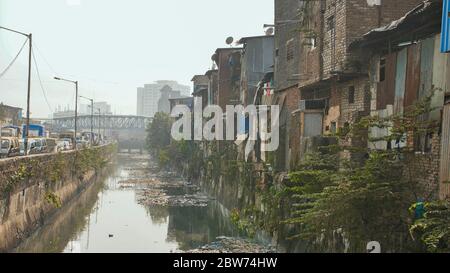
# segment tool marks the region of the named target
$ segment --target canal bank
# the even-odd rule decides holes
[[[117,162],[109,168],[107,173],[90,186],[70,203],[63,207],[48,224],[41,228],[17,248],[14,252],[80,252],[84,253],[111,252],[144,252],[148,253],[189,252],[226,252],[232,250],[236,252],[266,252],[273,251],[269,247],[256,244],[237,228],[231,221],[231,212],[216,200],[207,197],[200,190],[175,173],[160,170],[150,159],[148,155],[119,154]],[[202,199],[201,203],[192,201]]]
[[[41,227],[45,225],[56,213],[87,187],[103,174],[105,169],[116,153],[116,144],[111,144],[78,151],[72,151],[55,154],[46,154],[0,160],[0,253],[9,251],[17,246]]]

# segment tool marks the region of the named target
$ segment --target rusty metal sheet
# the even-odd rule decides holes
[[[434,37],[422,40],[421,52],[420,71],[420,77],[421,77],[420,81],[419,98],[423,98],[431,94],[433,77],[433,70],[434,48]]]
[[[433,63],[432,82],[433,87],[434,91],[433,95],[431,99],[430,105],[433,110],[430,114],[430,119],[440,121],[441,117],[441,111],[444,104],[445,92],[446,88],[447,66],[447,60],[448,54],[444,54],[440,52],[440,34],[435,36],[434,51]]]
[[[395,93],[394,110],[394,114],[399,114],[403,113],[403,109],[405,92],[406,77],[407,57],[407,49],[404,49],[397,53],[396,77],[395,84]]]
[[[443,115],[442,131],[441,142],[441,147],[440,170],[440,191],[439,189],[441,199],[446,199],[450,197],[450,184],[446,182],[450,181],[450,104],[446,104],[444,108]]]
[[[421,44],[415,44],[408,47],[407,59],[406,84],[404,102],[404,106],[405,108],[413,105],[417,98],[419,90],[420,80],[420,54]]]
[[[387,105],[394,105],[395,89],[396,66],[397,58],[397,53],[393,53],[386,56],[385,75],[385,80],[379,83],[378,87],[377,96],[377,110],[387,109],[386,108]]]

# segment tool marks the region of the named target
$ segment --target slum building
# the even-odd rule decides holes
[[[299,137],[292,114],[298,107],[299,96],[298,83],[298,78],[301,58],[298,53],[300,49],[300,38],[298,30],[300,14],[300,9],[304,2],[297,0],[275,0],[275,32],[274,41],[275,45],[274,78],[273,84],[274,96],[267,101],[272,104],[278,104],[281,112],[279,121],[280,129],[280,145],[278,151],[274,153],[272,165],[275,170],[283,172],[291,170],[291,159],[294,147]]]
[[[436,126],[438,130],[418,129],[414,132],[409,132],[403,139],[395,141],[385,141],[381,140],[369,142],[368,146],[372,149],[391,149],[402,148],[410,152],[409,163],[411,180],[418,180],[424,188],[421,197],[427,199],[446,198],[450,197],[450,187],[445,182],[450,180],[450,174],[449,170],[450,160],[448,149],[450,145],[450,81],[450,58],[448,54],[441,51],[441,37],[442,0],[429,0],[423,2],[398,20],[394,21],[387,25],[373,30],[364,35],[361,40],[355,42],[351,47],[358,46],[368,53],[369,59],[369,80],[371,100],[370,111],[372,116],[383,118],[402,115],[415,111],[416,104],[430,97],[429,104],[431,111],[418,117],[420,123],[424,126]],[[370,139],[379,139],[389,134],[389,128],[370,128]]]
[[[300,36],[301,42],[300,57],[301,61],[299,81],[300,97],[300,103],[298,111],[300,115],[300,150],[295,153],[300,153],[300,157],[314,148],[314,141],[319,145],[325,145],[329,140],[320,137],[334,134],[370,113],[370,88],[366,53],[360,50],[349,50],[350,44],[372,29],[377,28],[401,17],[422,1],[416,0],[386,0],[382,1],[340,0],[327,0],[323,1],[302,1]],[[364,139],[347,139],[340,142],[344,145],[364,146]]]

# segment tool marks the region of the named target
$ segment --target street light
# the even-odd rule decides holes
[[[78,81],[74,81],[62,78],[56,77],[53,78],[56,80],[70,82],[75,84],[76,95],[75,104],[75,116],[74,129],[75,141],[74,150],[78,149],[77,148],[77,124],[78,112],[77,114],[78,108]]]
[[[28,38],[29,42],[29,55],[28,72],[28,76],[27,97],[27,116],[25,133],[24,146],[24,155],[28,155],[28,139],[29,135],[30,117],[30,107],[31,79],[31,73],[32,51],[32,33],[28,34],[11,29],[4,27],[0,26],[0,30],[1,29],[8,31],[25,36]]]
[[[93,103],[93,99],[79,95],[81,96],[78,97],[83,98],[90,101],[91,103],[91,133],[90,138],[91,146],[93,146],[93,108],[94,110]]]
[[[101,114],[101,109],[99,108],[95,108],[94,106],[94,109],[98,111],[98,134],[100,138],[101,130],[101,120],[100,122]]]

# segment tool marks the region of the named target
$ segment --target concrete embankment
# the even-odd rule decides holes
[[[89,185],[103,172],[106,166],[116,153],[116,144],[111,144],[79,151],[73,151],[56,154],[46,154],[0,160],[0,252],[6,252],[17,246],[51,218],[58,210]]]

